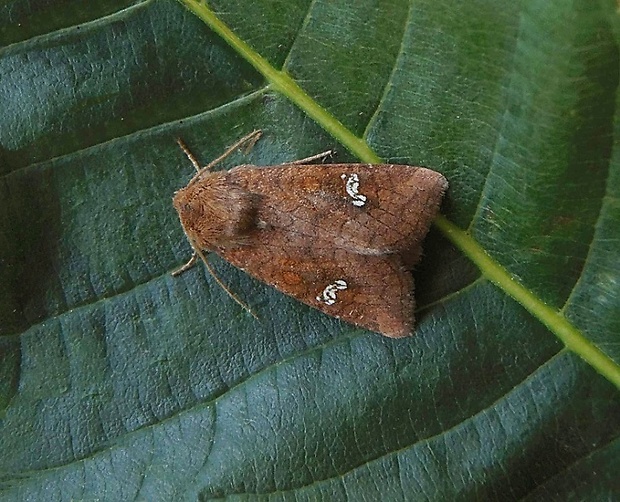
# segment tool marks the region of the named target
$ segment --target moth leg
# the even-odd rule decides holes
[[[250,309],[250,307],[237,297],[223,282],[217,275],[207,260],[204,254],[199,250],[195,247],[195,254],[200,257],[209,272],[220,287],[236,302],[245,310],[258,320],[259,320],[258,316]]]
[[[196,252],[195,251],[189,261],[182,266],[178,268],[171,272],[171,275],[175,277],[180,275],[194,266],[198,258],[198,256]]]
[[[256,314],[229,289],[217,275],[207,260],[203,253],[195,249],[192,256],[188,262],[171,273],[172,276],[176,277],[193,267],[200,256],[210,274],[221,288],[237,303],[254,317],[258,320],[259,319]]]
[[[285,163],[288,164],[296,164],[294,165],[302,164],[306,164],[309,162],[319,159],[324,159],[334,153],[332,150],[329,150],[306,158],[305,158]]]
[[[192,164],[196,170],[198,172],[199,172],[201,168],[199,163],[197,159],[194,155],[189,149],[186,144],[181,138],[177,138],[177,142],[180,147],[189,159]]]

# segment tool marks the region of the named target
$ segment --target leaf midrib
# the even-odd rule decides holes
[[[558,311],[545,304],[543,300],[523,285],[516,281],[502,265],[487,254],[480,244],[472,238],[469,234],[452,223],[443,216],[439,216],[435,222],[436,228],[479,268],[483,276],[520,304],[562,341],[566,348],[579,356],[613,384],[620,389],[620,367],[594,344],[575,326],[571,323]],[[242,57],[247,61],[269,82],[270,86],[294,103],[362,161],[370,163],[381,163],[382,159],[373,151],[364,139],[356,136],[334,116],[322,107],[299,86],[286,72],[275,68],[264,58],[238,36],[205,4],[198,0],[178,0],[221,37]]]

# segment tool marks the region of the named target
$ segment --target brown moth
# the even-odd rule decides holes
[[[203,169],[181,141],[181,146],[198,171],[185,188],[176,192],[173,201],[185,233],[195,252],[191,260],[174,275],[191,268],[199,255],[212,273],[202,251],[215,252],[230,263],[269,285],[327,314],[390,337],[403,337],[412,334],[415,305],[411,270],[421,257],[421,244],[437,212],[448,183],[442,175],[426,168],[387,164],[307,164],[312,160],[326,157],[331,151],[298,161],[272,166],[241,165],[227,171],[210,172],[210,168],[245,143],[254,143],[262,132],[254,130]]]

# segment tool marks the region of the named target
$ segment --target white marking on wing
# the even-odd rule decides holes
[[[346,290],[348,287],[347,282],[341,279],[339,279],[334,281],[334,283],[327,285],[320,295],[316,297],[316,300],[326,304],[327,305],[333,305],[337,300],[337,292],[340,290]]]
[[[347,177],[347,174],[342,174],[341,177],[345,182],[345,189],[347,193],[352,199],[352,204],[357,207],[361,207],[366,204],[367,198],[365,195],[359,193],[359,189],[360,183],[358,174],[354,173]]]

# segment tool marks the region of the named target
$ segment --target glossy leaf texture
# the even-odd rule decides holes
[[[4,500],[165,500],[229,498],[305,500],[608,500],[619,494],[620,400],[618,389],[559,341],[554,332],[488,279],[436,229],[426,242],[424,263],[415,271],[419,322],[414,338],[389,340],[325,316],[252,279],[217,258],[211,260],[219,275],[260,316],[258,321],[239,308],[200,266],[175,279],[168,274],[191,254],[171,204],[171,195],[188,181],[193,169],[175,142],[181,136],[205,164],[246,133],[260,127],[265,135],[249,153],[237,152],[223,167],[245,162],[266,166],[335,148],[338,162],[356,161],[324,121],[315,119],[280,93],[230,45],[181,4],[171,0],[83,2],[9,0],[0,5],[0,496]],[[275,70],[285,70],[312,100],[386,161],[431,167],[451,181],[443,212],[542,303],[557,310],[616,366],[620,365],[620,207],[619,16],[615,2],[599,0],[454,1],[356,0],[209,0],[208,7]]]

